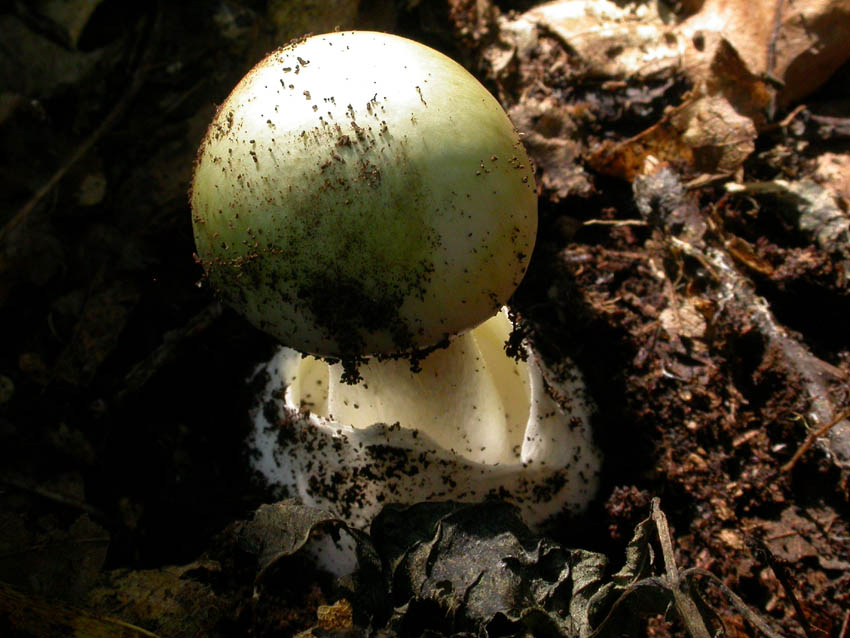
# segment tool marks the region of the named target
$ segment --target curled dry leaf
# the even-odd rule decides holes
[[[510,34],[522,34],[523,49],[528,50],[533,31],[540,29],[556,34],[574,55],[576,68],[582,69],[584,77],[623,79],[638,77],[644,79],[673,71],[685,71],[703,95],[727,81],[716,64],[718,56],[728,55],[721,50],[728,47],[742,60],[745,71],[755,78],[769,77],[782,85],[776,100],[783,106],[801,98],[821,85],[850,55],[846,42],[850,34],[850,4],[845,0],[805,0],[788,4],[771,0],[706,0],[696,13],[681,21],[661,9],[658,3],[620,5],[604,0],[557,0],[532,9],[510,26],[501,25],[503,35],[510,41]]]
[[[678,108],[670,110],[663,120],[634,137],[619,143],[604,143],[587,157],[588,163],[597,171],[632,181],[646,171],[647,163],[666,162],[686,172],[698,171],[709,174],[729,174],[738,168],[755,148],[756,129],[752,120],[738,113],[723,96],[706,96],[685,103]]]
[[[771,117],[774,110],[800,99],[820,86],[850,55],[846,42],[850,34],[850,4],[845,0],[808,0],[791,4],[765,0],[708,0],[695,13],[683,19],[664,11],[658,3],[620,5],[604,0],[559,0],[541,5],[516,18],[501,17],[498,22],[500,37],[484,54],[495,76],[504,78],[517,63],[541,53],[543,40],[554,35],[563,43],[568,59],[561,68],[549,70],[571,81],[597,82],[604,80],[626,82],[685,76],[693,88],[683,104],[669,111],[662,120],[639,135],[618,144],[604,144],[588,158],[590,165],[602,172],[633,180],[649,155],[682,167],[686,172],[725,175],[737,169],[754,148],[756,133]]]
[[[524,131],[523,142],[525,147],[535,158],[535,165],[542,170],[541,184],[544,189],[553,193],[556,198],[565,198],[570,195],[589,195],[592,189],[589,178],[577,161],[580,157],[582,148],[576,134],[577,127],[567,106],[550,96],[539,99],[531,98],[509,110],[509,116],[518,129]]]
[[[739,167],[755,148],[756,131],[752,120],[739,114],[725,98],[716,95],[701,98],[687,105],[673,120],[684,144],[692,150],[695,168],[709,172],[730,173]]]
[[[686,69],[695,79],[700,78],[706,60],[712,58],[712,51],[725,40],[736,50],[750,73],[756,76],[768,76],[782,83],[777,95],[778,106],[785,106],[804,97],[826,81],[838,67],[850,57],[847,41],[850,36],[850,4],[845,0],[804,0],[792,2],[780,2],[776,0],[706,0],[699,11],[676,27],[678,36],[692,45],[684,48]],[[710,71],[704,78],[710,81],[712,76]]]
[[[533,8],[519,19],[526,23],[525,31],[541,28],[557,35],[575,55],[576,61],[587,77],[604,78],[624,78],[637,76],[645,79],[669,70],[671,62],[677,60],[681,54],[681,44],[674,33],[670,31],[653,4],[631,3],[623,6],[604,0],[558,0]]]
[[[693,299],[686,299],[677,307],[668,307],[660,313],[659,318],[664,329],[673,337],[702,338],[706,330],[706,320],[696,307]]]

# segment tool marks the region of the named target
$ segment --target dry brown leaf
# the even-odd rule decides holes
[[[696,79],[701,76],[700,70],[713,58],[713,50],[725,40],[736,50],[752,75],[773,77],[784,84],[777,97],[778,106],[785,106],[804,97],[826,81],[839,66],[850,57],[850,48],[846,45],[850,37],[850,0],[796,0],[792,2],[780,0],[706,0],[699,12],[687,19],[677,28],[677,32],[691,44],[685,50],[685,65]]]
[[[756,129],[751,119],[739,114],[723,96],[704,96],[669,111],[666,118],[635,137],[616,144],[608,144],[595,149],[586,159],[595,170],[631,181],[644,171],[645,162],[651,157],[658,161],[675,166],[684,173],[699,172],[710,174],[730,174],[739,167],[755,148]]]
[[[696,13],[676,25],[674,16],[664,15],[655,3],[620,6],[607,0],[556,0],[530,10],[518,19],[557,34],[573,52],[586,77],[628,78],[645,77],[679,68],[684,69],[696,85],[733,84],[738,78],[723,76],[724,69],[713,68],[720,49],[731,48],[741,60],[747,72],[754,78],[770,77],[784,84],[777,96],[780,107],[799,100],[822,84],[850,55],[850,0],[706,0]],[[713,93],[712,88],[698,88],[699,93]]]
[[[648,157],[671,164],[684,173],[723,177],[737,170],[753,150],[757,131],[770,120],[776,107],[800,99],[823,83],[841,63],[850,58],[850,0],[802,0],[791,3],[780,0],[707,0],[694,8],[697,12],[681,21],[655,3],[620,5],[604,0],[556,0],[534,8],[517,18],[499,18],[500,39],[484,53],[495,74],[507,73],[512,64],[537,55],[535,47],[545,34],[557,36],[568,53],[566,77],[592,81],[603,79],[622,81],[687,74],[694,87],[684,103],[642,133],[618,144],[608,143],[594,150],[587,160],[596,170],[630,180],[641,172]],[[541,162],[546,189],[546,162]]]
[[[147,627],[164,636],[179,637],[212,635],[217,623],[223,618],[233,613],[229,601],[218,595],[204,579],[220,571],[220,566],[212,561],[201,560],[184,566],[172,566],[148,570],[118,570],[108,573],[100,586],[92,590],[87,601],[88,607],[94,611],[131,624]]]
[[[598,172],[631,181],[644,172],[647,165],[668,164],[683,172],[694,163],[693,150],[683,142],[680,133],[672,123],[672,117],[683,106],[668,112],[667,116],[656,124],[634,137],[618,143],[607,141],[595,149],[585,158],[590,167]]]
[[[683,144],[691,149],[694,167],[698,171],[709,173],[730,173],[737,169],[754,149],[756,133],[755,127],[751,119],[739,114],[724,96],[715,95],[703,97],[687,105],[672,116],[672,123]]]
[[[523,143],[535,159],[537,167],[542,170],[541,185],[557,199],[561,199],[571,195],[585,195],[590,193],[591,187],[589,179],[577,160],[581,153],[581,145],[574,134],[576,128],[568,107],[551,96],[542,99],[530,98],[514,106],[508,113],[516,127],[523,132]]]
[[[527,12],[521,19],[556,34],[574,53],[586,71],[586,76],[607,78],[648,77],[667,70],[680,56],[680,44],[675,36],[663,22],[654,5],[637,3],[621,6],[607,0],[562,0],[546,3]]]

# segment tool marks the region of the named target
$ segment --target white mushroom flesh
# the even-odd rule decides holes
[[[502,348],[511,329],[509,320],[502,313],[454,341],[446,350],[434,352],[421,362],[422,372],[412,374],[407,361],[369,361],[362,370],[365,381],[355,387],[340,383],[334,366],[283,347],[264,370],[270,377],[260,407],[254,414],[254,465],[270,483],[288,488],[305,503],[334,511],[354,526],[366,526],[386,502],[409,503],[432,500],[478,501],[498,497],[516,503],[528,524],[537,525],[561,511],[581,511],[595,495],[600,459],[590,432],[591,406],[578,373],[556,377],[540,365],[531,348],[526,363],[507,356]]]

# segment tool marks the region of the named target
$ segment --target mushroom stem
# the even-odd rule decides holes
[[[364,381],[354,385],[342,383],[342,364],[331,365],[327,417],[362,429],[376,423],[398,423],[403,427],[427,433],[438,445],[471,461],[493,465],[514,461],[520,449],[530,407],[527,364],[507,357],[503,349],[506,334],[510,332],[510,321],[501,313],[477,329],[455,337],[448,347],[432,352],[421,362],[419,371],[412,371],[409,361],[402,359],[383,360],[371,359],[359,369]]]
[[[291,489],[307,504],[332,510],[357,527],[368,524],[386,502],[411,503],[429,500],[478,501],[496,496],[517,504],[527,522],[535,527],[561,511],[581,511],[595,495],[600,458],[591,438],[590,407],[579,372],[572,370],[555,375],[539,363],[534,352],[527,346],[528,361],[517,361],[502,349],[512,328],[503,312],[471,331],[454,339],[447,349],[434,352],[422,361],[422,372],[414,373],[405,360],[369,360],[360,370],[366,380],[355,386],[342,383],[338,367],[284,348],[266,369],[272,376],[254,419],[255,466],[271,483]]]

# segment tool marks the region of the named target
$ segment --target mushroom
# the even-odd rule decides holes
[[[273,52],[246,75],[219,108],[197,155],[191,198],[197,253],[208,277],[226,301],[259,327],[301,352],[354,360],[364,355],[389,354],[431,346],[480,323],[497,312],[521,281],[534,245],[537,223],[534,175],[519,138],[500,104],[463,67],[432,49],[400,37],[374,32],[341,32],[311,37]]]
[[[365,527],[384,503],[443,499],[474,500],[497,496],[517,503],[530,524],[538,524],[564,509],[581,510],[595,494],[599,459],[590,431],[590,408],[579,373],[569,366],[553,374],[524,343],[525,360],[509,356],[504,348],[512,327],[502,308],[524,276],[538,229],[534,174],[518,136],[500,105],[470,73],[446,56],[405,38],[374,32],[340,32],[306,38],[275,51],[250,71],[221,105],[198,152],[191,197],[197,254],[208,278],[229,304],[285,345],[263,369],[269,379],[254,418],[255,467],[272,483],[290,488],[305,502],[334,510],[353,525]]]

